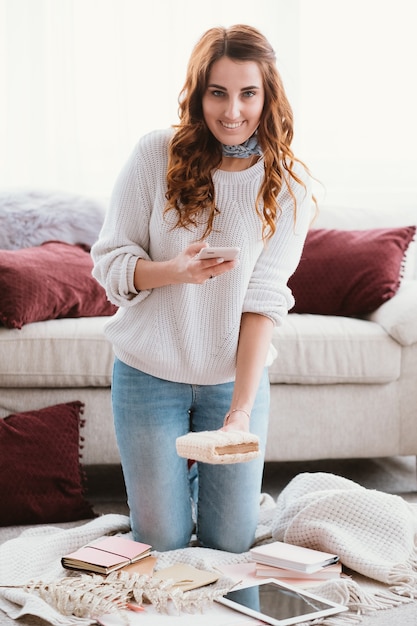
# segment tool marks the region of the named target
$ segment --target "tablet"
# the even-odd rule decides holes
[[[348,610],[348,607],[337,604],[308,592],[274,579],[266,579],[253,585],[231,591],[224,596],[217,599],[217,601],[237,611],[259,619],[274,626],[288,626],[315,619],[337,614]]]

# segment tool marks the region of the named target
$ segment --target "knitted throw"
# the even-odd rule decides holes
[[[352,626],[361,622],[361,615],[381,609],[390,608],[417,598],[417,558],[414,540],[417,528],[417,512],[400,497],[366,489],[351,481],[331,474],[318,473],[306,474],[295,477],[281,493],[276,503],[266,493],[262,496],[259,522],[254,545],[278,540],[339,554],[344,565],[353,571],[353,577],[327,581],[315,588],[314,592],[336,602],[349,606],[350,612],[323,620],[326,626]],[[15,619],[26,614],[36,615],[54,626],[85,626],[95,623],[88,617],[82,617],[78,611],[69,615],[56,610],[66,586],[71,580],[60,564],[60,556],[96,538],[113,533],[128,533],[130,529],[128,517],[115,515],[104,515],[79,527],[64,530],[52,527],[41,527],[24,531],[21,536],[0,545],[0,608]],[[157,570],[179,562],[218,572],[222,565],[242,563],[251,561],[250,553],[236,554],[194,547],[162,553],[153,553],[158,557]],[[369,591],[355,580],[355,572],[379,582],[376,591]],[[153,600],[155,604],[164,600],[165,596],[182,605],[184,598],[173,598],[171,590],[157,589],[158,597]],[[213,600],[203,593],[200,597],[189,597],[191,604]],[[101,584],[95,590],[91,584],[89,591],[96,596],[101,595]],[[146,582],[138,587],[149,594],[152,590]],[[120,582],[116,575],[111,582],[116,590]],[[213,590],[214,594],[221,592],[218,588]],[[28,593],[30,586],[35,593]]]
[[[303,473],[294,478],[280,494],[272,524],[272,539],[338,554],[344,566],[367,577],[388,585],[389,591],[398,596],[417,598],[417,552],[416,547],[417,517],[412,507],[400,497],[365,488],[345,478],[325,473]]]

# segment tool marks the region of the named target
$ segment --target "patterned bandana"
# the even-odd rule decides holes
[[[254,155],[261,155],[262,151],[258,143],[256,133],[253,135],[243,143],[238,145],[228,145],[222,144],[223,156],[229,157],[240,158],[247,158]]]

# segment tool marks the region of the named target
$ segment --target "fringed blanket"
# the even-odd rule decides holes
[[[349,612],[321,622],[333,626],[360,623],[362,614],[399,605],[417,598],[417,561],[415,539],[417,531],[417,514],[414,508],[399,497],[364,488],[349,480],[331,474],[313,473],[299,475],[290,482],[280,495],[276,503],[267,494],[262,497],[256,544],[278,540],[339,554],[343,564],[354,572],[353,578],[328,581],[315,588],[315,592],[329,599],[349,606]],[[61,556],[92,540],[111,533],[130,533],[129,518],[118,515],[105,515],[81,526],[67,530],[50,527],[41,527],[25,531],[18,537],[0,545],[0,609],[15,619],[27,614],[38,616],[55,626],[82,626],[94,623],[87,607],[66,615],[56,609],[58,596],[62,590],[58,585],[74,585],[74,576],[60,566]],[[217,569],[224,565],[251,561],[249,553],[239,555],[201,548],[189,548],[165,553],[153,553],[158,557],[157,568],[165,567],[181,561],[204,569]],[[356,581],[355,571],[369,581],[378,581],[378,589],[375,593]],[[94,597],[94,580],[84,574],[83,580],[88,579],[90,598]],[[166,599],[173,599],[181,609],[184,598],[177,598],[164,590]],[[198,591],[207,599],[212,600],[216,592]],[[139,591],[146,590],[147,581],[138,581]],[[162,600],[160,593],[155,595],[155,605]],[[196,593],[190,597],[191,604],[196,603]],[[114,589],[121,582],[116,575]],[[97,582],[97,596],[103,591]],[[216,591],[222,591],[222,580]],[[28,586],[29,580],[36,583]]]
[[[384,583],[396,594],[417,598],[417,554],[416,547],[417,519],[414,508],[408,504],[400,497],[366,489],[347,479],[324,473],[301,474],[292,480],[278,498],[271,531],[273,539],[338,554],[342,563],[347,567],[367,577]]]

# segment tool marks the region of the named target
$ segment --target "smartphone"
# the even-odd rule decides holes
[[[240,252],[240,247],[212,247],[206,247],[200,250],[197,256],[198,260],[204,260],[216,258],[222,258],[226,261],[230,261],[236,259]]]

